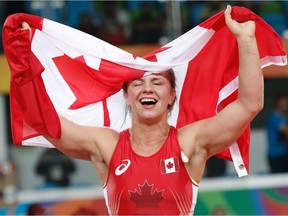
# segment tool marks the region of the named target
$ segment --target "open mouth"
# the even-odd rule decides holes
[[[157,102],[157,100],[152,98],[144,98],[140,100],[140,103],[143,105],[155,105]]]

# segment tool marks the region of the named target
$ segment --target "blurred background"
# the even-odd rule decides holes
[[[164,1],[57,1],[35,1],[0,1],[0,26],[1,30],[6,17],[14,13],[29,13],[53,20],[70,26],[90,34],[137,55],[142,56],[158,48],[179,36],[225,8],[227,4],[247,7],[260,16],[281,36],[286,52],[288,51],[288,1]],[[102,187],[91,164],[87,162],[69,158],[54,149],[18,146],[14,145],[11,137],[9,103],[9,78],[10,74],[1,42],[0,47],[0,215],[12,215],[57,215],[61,214],[80,215],[107,214],[102,193]],[[257,214],[288,214],[288,134],[278,130],[272,118],[281,114],[281,125],[288,128],[287,114],[288,110],[288,71],[287,67],[270,66],[264,69],[265,81],[265,105],[263,110],[251,124],[250,173],[248,177],[238,178],[233,163],[214,158],[208,161],[204,178],[200,185],[200,192],[195,214],[211,215],[220,214],[250,215]],[[268,132],[277,136],[277,141],[268,138]]]

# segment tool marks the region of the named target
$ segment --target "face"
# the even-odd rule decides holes
[[[279,98],[278,101],[277,105],[279,110],[284,113],[288,111],[288,98],[287,96],[283,96]]]
[[[168,109],[173,103],[175,98],[175,90],[171,86],[167,77],[164,73],[162,74],[153,74],[131,81],[128,85],[127,92],[125,93],[125,97],[127,105],[131,107],[132,119],[145,120],[159,120],[163,118],[167,119]]]

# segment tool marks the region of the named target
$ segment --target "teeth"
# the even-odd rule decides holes
[[[155,99],[147,98],[143,98],[143,100],[142,98],[140,102],[143,103],[148,103],[146,102],[150,103],[148,102],[154,102],[155,104],[156,100]]]
[[[157,102],[157,100],[152,98],[144,98],[140,100],[141,104],[144,105],[155,105]]]

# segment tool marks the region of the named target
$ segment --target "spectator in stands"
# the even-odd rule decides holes
[[[266,126],[267,130],[268,140],[268,154],[267,156],[271,174],[272,173],[277,173],[288,172],[288,119],[287,115],[288,111],[288,95],[284,94],[281,94],[276,97],[275,102],[275,108],[268,117]]]
[[[80,21],[78,27],[77,25],[77,29],[78,29],[89,34],[93,36],[99,37],[100,35],[99,30],[96,25],[94,25],[93,21],[92,23],[92,19],[91,16],[87,13],[82,13],[80,17]]]
[[[160,12],[153,9],[148,2],[143,2],[140,6],[139,10],[133,19],[132,28],[132,33],[133,37],[132,39],[132,43],[158,43],[158,41],[162,33],[162,17]]]
[[[101,27],[101,35],[102,39],[114,45],[120,45],[128,43],[130,35],[130,21],[128,12],[123,8],[116,8],[116,6],[115,2],[111,1],[104,1],[103,4],[103,15],[101,24],[100,29]]]
[[[45,179],[45,186],[48,187],[66,187],[70,185],[71,183],[70,178],[71,174],[75,172],[76,171],[76,167],[73,161],[67,156],[62,153],[59,150],[52,148],[43,152],[37,165],[36,166],[36,173],[39,175],[43,176]]]

